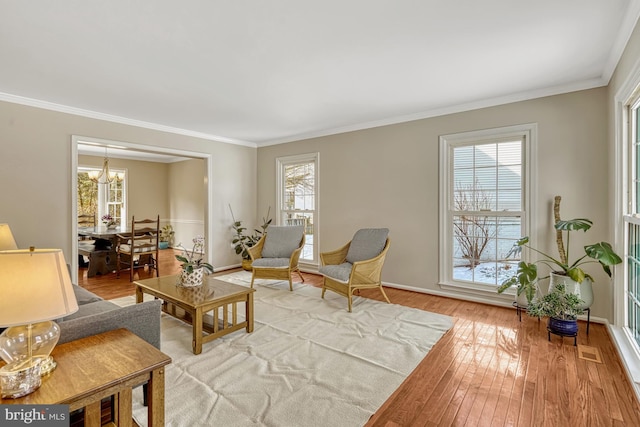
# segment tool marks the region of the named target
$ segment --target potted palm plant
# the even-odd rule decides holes
[[[575,293],[583,300],[582,311],[590,306],[593,300],[592,285],[594,278],[583,269],[586,264],[595,263],[599,264],[607,275],[611,277],[611,266],[621,263],[621,259],[614,251],[610,243],[602,242],[584,246],[584,251],[574,260],[570,258],[570,238],[571,232],[580,230],[584,232],[588,231],[593,223],[589,219],[579,218],[568,220],[561,220],[559,212],[561,197],[556,195],[554,203],[554,213],[556,221],[554,225],[559,256],[557,258],[550,255],[529,245],[529,237],[523,237],[516,242],[506,257],[520,256],[523,248],[529,249],[541,257],[537,260],[531,263],[521,260],[518,264],[516,274],[502,282],[498,289],[499,294],[514,286],[517,288],[517,295],[526,297],[519,299],[519,304],[529,306],[538,292],[538,282],[543,279],[550,278],[549,290],[554,290],[557,283],[563,283],[568,292]],[[538,271],[538,264],[542,264],[550,270],[549,275],[541,276]],[[567,244],[564,243],[565,236]]]
[[[248,271],[252,271],[251,263],[251,259],[247,249],[255,245],[264,234],[271,223],[273,219],[269,219],[270,211],[270,206],[269,208],[266,217],[263,217],[263,223],[260,227],[260,229],[254,229],[252,234],[247,234],[247,228],[242,225],[242,221],[236,221],[230,205],[229,207],[233,221],[232,227],[234,234],[232,241],[232,246],[237,254],[242,256],[242,268]]]

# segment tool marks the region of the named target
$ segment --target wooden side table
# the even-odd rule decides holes
[[[149,426],[164,426],[164,394],[165,390],[164,367],[171,362],[170,357],[161,352],[153,346],[126,329],[118,329],[59,345],[51,353],[57,363],[57,367],[50,376],[43,378],[41,387],[29,395],[16,399],[0,399],[0,404],[68,404],[70,412],[81,408],[85,409],[85,427],[101,426],[101,400],[107,397],[114,396],[114,405],[112,425],[132,427],[132,388],[147,382],[148,420]]]

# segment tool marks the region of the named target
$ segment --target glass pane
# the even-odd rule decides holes
[[[78,171],[77,176],[77,189],[78,193],[77,208],[78,215],[96,215],[97,211],[98,197],[98,185],[89,179],[88,172],[84,172]]]
[[[497,211],[520,211],[522,207],[521,190],[517,189],[518,190],[501,190],[498,192],[498,196]]]
[[[476,145],[474,153],[475,157],[475,167],[477,168],[489,166],[495,166],[497,163],[497,144],[493,143],[489,144]]]
[[[307,260],[313,260],[314,227],[313,213],[283,212],[282,215],[282,225],[300,225],[304,226],[305,240],[305,244],[301,254],[301,258]]]
[[[507,165],[520,166],[522,162],[522,140],[511,142],[506,142],[498,144],[498,159],[500,165]]]
[[[287,165],[284,168],[284,173],[285,181],[284,185],[285,191],[282,208],[285,210],[311,210],[315,209],[314,203],[315,199],[314,178],[314,163],[301,163],[303,164]]]
[[[515,273],[517,266],[518,259],[507,259],[506,256],[521,233],[521,217],[500,218],[490,215],[459,215],[453,217],[454,235],[453,249],[454,253],[453,276],[454,280],[463,280],[486,284],[497,285]]]
[[[467,146],[465,147],[454,147],[453,152],[454,168],[455,170],[464,168],[469,169],[473,168],[474,164],[474,146]]]

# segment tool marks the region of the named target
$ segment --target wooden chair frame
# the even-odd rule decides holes
[[[388,237],[381,253],[372,259],[355,262],[352,268],[348,282],[343,282],[324,276],[322,290],[322,299],[327,289],[344,296],[348,299],[348,311],[352,313],[352,296],[354,291],[362,289],[371,289],[378,288],[382,294],[387,303],[391,303],[381,284],[381,273],[390,244],[390,240]],[[336,250],[319,254],[322,265],[338,265],[346,262],[346,258],[351,242]]]
[[[133,282],[134,270],[148,266],[149,270],[154,269],[156,273],[156,277],[159,277],[159,268],[158,264],[160,227],[159,226],[159,214],[156,219],[146,219],[137,221],[132,217],[131,233],[126,235],[117,234],[117,243],[116,247],[117,259],[116,273],[118,278],[120,277],[120,270],[129,268],[130,273],[130,281]],[[122,247],[123,244],[129,246],[130,251],[126,251]],[[135,264],[134,257],[139,256],[138,266]],[[122,264],[128,265],[128,268],[122,268]],[[155,241],[155,243],[148,243],[149,240]],[[141,241],[145,243],[135,243]]]
[[[252,271],[251,288],[253,288],[255,278],[282,280],[288,280],[290,289],[290,291],[293,291],[292,280],[292,273],[296,271],[304,283],[304,279],[299,269],[298,262],[305,243],[305,236],[303,232],[299,247],[292,252],[290,259],[288,268],[276,267],[252,267]],[[267,234],[263,235],[259,241],[252,247],[246,248],[251,258],[252,262],[257,259],[262,258],[262,251],[268,232],[267,230]]]

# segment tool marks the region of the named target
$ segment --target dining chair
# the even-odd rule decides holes
[[[78,234],[78,261],[80,267],[86,267],[90,264],[91,253],[95,250],[94,243],[95,245],[95,240],[84,235]],[[79,228],[90,227],[95,227],[96,223],[96,218],[95,214],[79,214],[77,220],[77,224]]]
[[[126,234],[116,234],[117,241],[116,246],[117,261],[116,262],[116,272],[118,279],[120,276],[120,270],[129,269],[130,275],[130,280],[132,283],[135,270],[147,266],[150,274],[152,269],[156,271],[156,277],[159,277],[158,254],[159,256],[159,237],[160,231],[158,214],[157,219],[145,219],[136,221],[134,216],[132,217],[131,228],[131,232]]]

